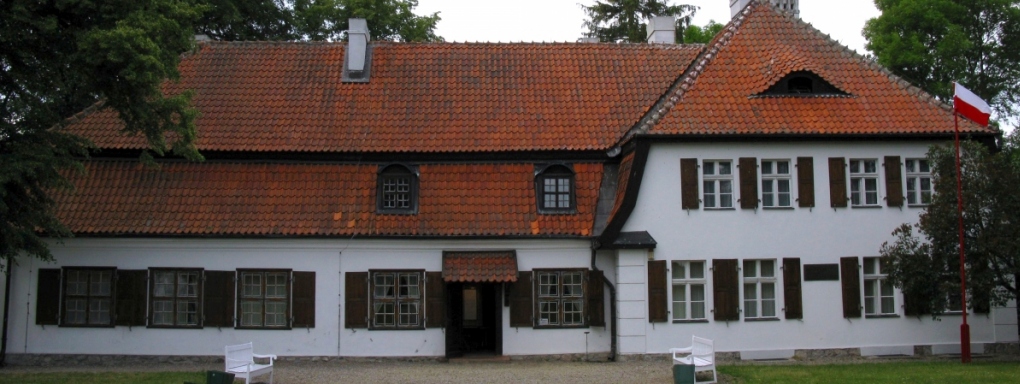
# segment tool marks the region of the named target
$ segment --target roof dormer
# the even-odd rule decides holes
[[[781,78],[758,96],[848,96],[849,94],[833,85],[821,77],[810,71],[803,70],[792,72]]]

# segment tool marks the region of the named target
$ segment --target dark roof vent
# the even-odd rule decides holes
[[[776,82],[765,91],[760,94],[760,96],[849,96],[847,92],[841,90],[819,76],[809,71],[796,71],[788,74]]]

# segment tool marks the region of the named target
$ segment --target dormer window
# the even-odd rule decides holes
[[[575,210],[575,177],[574,173],[568,166],[559,164],[542,167],[536,170],[536,195],[538,202],[538,208],[540,213],[573,213]]]
[[[848,93],[841,90],[813,72],[807,71],[796,71],[788,74],[777,81],[765,91],[757,96],[796,96],[800,97],[809,96],[848,96]]]
[[[410,167],[400,164],[391,164],[380,168],[377,179],[377,208],[379,213],[408,214],[417,213],[418,178],[417,172]]]

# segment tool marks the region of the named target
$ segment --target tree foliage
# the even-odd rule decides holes
[[[677,42],[683,41],[683,32],[690,22],[698,7],[690,5],[672,5],[669,0],[597,0],[593,6],[582,6],[587,17],[583,24],[588,31],[584,36],[597,38],[603,42],[624,42],[641,43],[647,40],[646,21],[652,16],[673,16],[676,20]]]
[[[1017,278],[1020,274],[1020,193],[1020,135],[1020,131],[1014,131],[1000,152],[992,152],[978,143],[963,142],[961,155],[963,185],[966,268],[969,308],[986,308],[989,304],[1000,305],[1017,296]],[[932,147],[928,154],[935,189],[931,202],[920,216],[919,223],[912,227],[906,224],[894,231],[895,240],[882,246],[883,265],[890,279],[919,308],[938,316],[947,309],[947,297],[959,297],[960,291],[957,198],[954,149],[951,143]]]
[[[441,37],[435,34],[436,25],[440,19],[437,13],[421,16],[416,15],[413,11],[418,4],[416,0],[203,0],[210,8],[199,22],[197,31],[218,40],[325,40],[336,41],[345,39],[349,18],[366,18],[372,39],[395,41],[442,41]]]
[[[164,95],[160,88],[164,80],[177,78],[180,54],[191,48],[194,22],[204,7],[193,2],[177,0],[113,0],[101,2],[74,0],[44,2],[29,0],[11,0],[0,3],[0,71],[0,235],[0,257],[12,257],[22,251],[45,259],[51,257],[39,233],[57,237],[70,235],[53,215],[54,202],[49,195],[54,189],[70,187],[63,175],[81,167],[80,158],[88,155],[89,143],[84,139],[62,132],[60,128],[65,119],[101,101],[103,107],[116,110],[124,124],[123,133],[144,136],[155,154],[172,154],[191,159],[202,159],[194,146],[196,113],[190,106],[191,94]],[[174,138],[168,142],[166,133]]]
[[[717,35],[722,31],[725,25],[718,23],[711,19],[708,24],[703,27],[695,25],[691,25],[684,29],[682,42],[689,44],[697,43],[704,44],[708,44]]]
[[[348,16],[367,18],[373,39],[412,41],[442,40],[433,32],[439,15],[417,16],[412,12],[417,0],[103,0],[63,0],[59,1],[5,0],[0,5],[0,118],[0,257],[11,258],[22,253],[48,260],[51,256],[44,237],[60,238],[72,235],[54,215],[55,203],[50,193],[72,187],[65,177],[83,169],[81,161],[89,156],[91,145],[86,139],[66,133],[61,129],[70,116],[90,108],[113,109],[123,122],[123,134],[145,137],[150,149],[142,153],[143,160],[151,160],[153,156],[177,156],[192,160],[203,159],[194,144],[197,134],[194,122],[198,113],[191,107],[192,92],[164,96],[162,83],[177,80],[181,54],[192,49],[195,32],[226,40],[335,40],[343,38]]]
[[[863,33],[868,42],[866,46],[877,58],[878,62],[898,75],[907,79],[944,101],[951,100],[953,93],[952,82],[958,81],[991,104],[999,118],[1017,125],[1020,109],[1020,4],[1018,0],[874,0],[882,14],[866,23]]]

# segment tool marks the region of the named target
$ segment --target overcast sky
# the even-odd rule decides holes
[[[442,19],[438,24],[437,33],[449,42],[575,42],[583,32],[582,23],[585,17],[579,4],[592,5],[595,0],[420,0],[415,12],[419,14],[439,12]],[[802,19],[847,46],[863,54],[865,41],[861,34],[865,21],[879,15],[872,0],[800,0],[800,6]],[[700,7],[695,16],[694,25],[706,25],[710,19],[725,24],[730,20],[729,0],[672,0],[672,4],[690,4]]]

